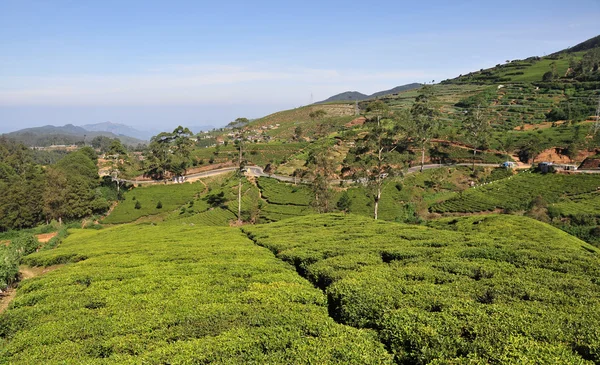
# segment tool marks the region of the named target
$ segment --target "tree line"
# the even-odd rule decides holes
[[[44,222],[70,220],[76,220],[95,214],[105,212],[109,206],[109,195],[101,187],[101,181],[98,176],[97,155],[91,147],[84,147],[76,151],[67,154],[55,163],[50,165],[42,165],[35,162],[33,152],[22,144],[18,143],[6,138],[0,138],[0,202],[0,231],[33,227]]]

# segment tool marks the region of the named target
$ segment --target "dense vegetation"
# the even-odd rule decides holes
[[[373,364],[390,363],[390,357],[371,331],[355,329],[335,323],[327,314],[327,303],[325,295],[296,274],[292,267],[274,258],[268,250],[256,246],[236,229],[223,228],[163,227],[139,225],[117,227],[96,231],[75,230],[57,249],[28,256],[27,263],[34,265],[49,265],[68,262],[67,266],[41,277],[23,282],[9,310],[0,316],[0,363],[138,363],[161,364],[222,363],[356,363]]]
[[[380,339],[394,355],[397,363],[423,364],[428,363],[580,363],[600,361],[600,345],[595,331],[600,324],[598,286],[598,250],[548,225],[525,218],[506,216],[493,216],[443,220],[433,224],[437,229],[378,222],[356,216],[327,215],[298,218],[268,225],[243,228],[255,242],[270,249],[281,259],[295,266],[296,270],[327,293],[330,313],[337,321],[360,328],[374,328]]]
[[[67,154],[54,164],[45,167],[35,162],[31,151],[24,146],[3,138],[0,142],[0,194],[0,231],[32,227],[40,223],[52,220],[75,220],[108,210],[112,186],[103,188],[98,177],[97,158],[95,152],[89,147],[82,148],[78,151]]]

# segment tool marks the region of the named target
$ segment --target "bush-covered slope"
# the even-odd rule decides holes
[[[272,250],[279,258],[296,266],[298,271],[325,290],[328,296],[330,315],[340,322],[361,328],[377,329],[381,341],[394,353],[398,364],[451,363],[524,363],[572,364],[600,362],[600,341],[597,330],[600,326],[600,261],[597,249],[561,231],[528,218],[509,216],[489,216],[438,222],[438,229],[375,221],[357,216],[323,215],[298,218],[268,225],[243,228],[256,243]]]
[[[29,364],[99,363],[106,364],[190,364],[211,363],[218,364],[249,363],[262,364],[389,363],[390,356],[372,333],[337,324],[328,316],[325,295],[296,274],[292,267],[276,259],[268,250],[256,246],[235,228],[190,228],[138,225],[114,227],[99,231],[74,231],[57,249],[29,256],[27,262],[33,265],[47,265],[68,261],[73,262],[45,276],[27,280],[20,285],[17,297],[6,312],[0,315],[0,363]]]

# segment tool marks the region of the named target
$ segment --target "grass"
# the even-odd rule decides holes
[[[297,271],[327,293],[330,313],[338,322],[360,328],[374,328],[398,364],[455,363],[542,363],[565,364],[598,362],[600,358],[600,344],[596,330],[600,325],[600,296],[597,291],[600,262],[597,249],[553,227],[524,217],[506,216],[484,216],[443,220],[434,224],[436,228],[380,222],[353,215],[323,215],[297,218],[267,225],[243,228],[257,244],[268,248],[282,260],[296,266]]]
[[[61,262],[69,262],[66,266],[40,277],[24,281],[8,310],[0,316],[0,363],[116,363],[120,364],[259,363],[281,364],[320,363],[390,363],[390,357],[371,331],[357,329],[337,324],[328,316],[325,295],[295,273],[294,268],[277,259],[267,250],[255,245],[235,228],[161,227],[146,225],[126,225],[95,231],[74,230],[57,249],[28,256],[27,263],[31,265],[50,265]]]

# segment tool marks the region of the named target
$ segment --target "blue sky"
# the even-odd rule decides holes
[[[2,0],[0,6],[0,132],[47,124],[84,124],[110,121],[138,127],[168,130],[180,124],[220,126],[239,116],[255,118],[283,109],[296,107],[320,100],[347,90],[370,93],[412,82],[437,81],[513,59],[547,54],[578,43],[599,34],[600,2],[596,0],[563,2],[551,1],[382,1],[373,3],[345,1],[159,1],[60,1]]]

